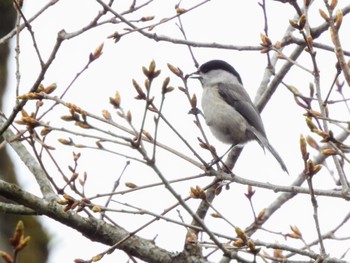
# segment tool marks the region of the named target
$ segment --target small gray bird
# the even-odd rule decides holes
[[[261,117],[243,86],[241,78],[237,71],[231,65],[224,61],[220,60],[212,60],[200,66],[198,72],[203,88],[202,100],[201,103],[206,122],[215,137],[225,143],[234,145],[246,143],[251,140],[256,140],[263,149],[267,148],[277,160],[284,171],[288,173],[287,167],[277,152],[268,141]]]

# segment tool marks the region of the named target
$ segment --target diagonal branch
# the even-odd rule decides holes
[[[97,241],[107,245],[113,245],[130,234],[124,229],[117,226],[113,226],[93,217],[85,218],[73,212],[64,212],[62,207],[54,202],[48,202],[47,200],[40,198],[25,191],[15,185],[7,183],[4,181],[0,180],[0,195],[10,199],[15,200],[20,204],[30,209],[34,210],[39,214],[45,215],[82,233],[84,236],[93,241]],[[172,259],[175,255],[155,245],[153,241],[144,239],[137,236],[132,236],[124,242],[119,244],[118,248],[133,256],[140,258],[148,262],[158,262],[166,263],[177,262]]]
[[[4,138],[10,145],[16,153],[21,159],[22,161],[31,172],[35,178],[40,188],[41,192],[46,200],[53,200],[57,199],[57,197],[53,190],[51,185],[45,173],[32,155],[28,151],[25,147],[22,142],[16,141],[12,141],[16,136],[10,129],[6,129],[2,135]],[[3,118],[0,118],[0,125],[4,125],[4,122]]]

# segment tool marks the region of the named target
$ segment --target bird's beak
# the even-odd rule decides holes
[[[188,77],[188,78],[201,80],[202,78],[200,75],[198,70],[194,72],[189,74]]]

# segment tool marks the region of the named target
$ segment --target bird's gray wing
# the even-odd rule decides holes
[[[267,139],[262,120],[259,113],[253,104],[248,94],[244,89],[242,85],[238,84],[234,86],[236,84],[227,85],[229,84],[219,84],[218,91],[222,98],[230,105],[236,109],[247,121],[251,126],[250,131],[256,138],[258,142],[262,148],[266,147],[272,154],[280,164],[283,170],[288,173],[287,167],[277,152],[272,146]]]
[[[247,122],[265,137],[266,135],[262,120],[259,113],[253,104],[247,92],[246,92],[241,84],[228,84],[220,83],[218,86],[218,91],[221,96],[226,102],[237,110],[247,121]]]

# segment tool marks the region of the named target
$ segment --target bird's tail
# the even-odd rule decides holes
[[[253,129],[253,132],[256,137],[258,142],[263,149],[267,148],[279,163],[280,164],[282,169],[289,174],[288,170],[284,162],[280,156],[277,152],[269,142],[267,138],[255,129]]]

